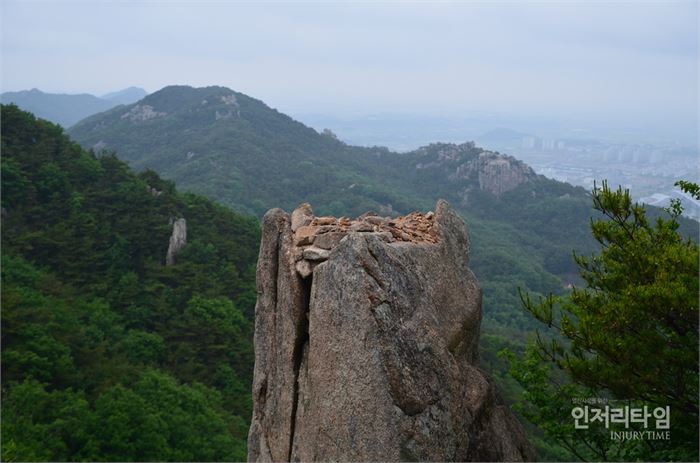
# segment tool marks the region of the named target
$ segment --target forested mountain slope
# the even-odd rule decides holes
[[[2,460],[102,460],[111,461],[176,460],[208,461],[245,459],[245,442],[250,414],[250,387],[252,371],[251,316],[255,300],[254,271],[260,233],[255,219],[243,217],[198,195],[178,193],[172,184],[150,171],[135,175],[125,163],[112,156],[95,157],[67,138],[58,127],[10,105],[2,107]],[[188,229],[188,243],[171,266],[164,266],[173,220],[185,217]]]

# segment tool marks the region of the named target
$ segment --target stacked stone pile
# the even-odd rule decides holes
[[[310,276],[316,264],[328,259],[331,250],[339,244],[342,239],[352,232],[374,235],[387,243],[427,243],[436,244],[439,240],[439,234],[434,224],[434,215],[432,211],[425,214],[418,212],[413,212],[405,216],[395,217],[381,217],[372,212],[365,213],[356,219],[351,219],[347,217],[315,216],[311,207],[308,203],[304,203],[294,210],[291,216],[291,228],[294,234],[296,268],[298,273],[304,278]]]

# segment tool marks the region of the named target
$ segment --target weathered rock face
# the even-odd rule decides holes
[[[183,249],[187,242],[187,232],[186,219],[180,218],[173,222],[173,230],[169,241],[169,245],[166,256],[166,266],[174,265],[177,253]]]
[[[490,151],[485,151],[475,146],[473,142],[458,145],[441,143],[429,145],[416,151],[420,156],[420,160],[415,167],[418,171],[424,171],[432,175],[436,172],[441,172],[452,185],[457,192],[458,190],[466,205],[470,192],[475,189],[487,191],[498,197],[526,182],[535,180],[538,176],[529,166],[513,157]]]
[[[165,112],[161,112],[155,111],[153,107],[149,105],[145,104],[137,104],[128,111],[121,116],[121,119],[127,119],[133,122],[141,122],[149,120],[155,118],[165,116],[166,114]]]
[[[479,160],[477,164],[479,185],[480,189],[488,191],[496,196],[500,196],[504,193],[513,189],[525,182],[530,178],[534,176],[534,172],[530,167],[519,161],[509,156],[502,156],[496,157],[487,153],[479,156]]]
[[[477,366],[481,307],[481,290],[468,266],[469,240],[464,224],[444,201],[439,202],[435,213],[411,215],[396,219],[366,215],[354,221],[344,218],[314,217],[309,205],[303,205],[290,216],[277,208],[265,214],[257,275],[257,296],[255,336],[254,411],[248,440],[249,461],[394,461],[403,460],[452,461],[521,460],[535,457],[519,424],[500,399],[493,383]]]

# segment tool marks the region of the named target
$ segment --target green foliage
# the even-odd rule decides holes
[[[682,189],[681,190],[687,193],[691,194],[692,197],[700,201],[700,185],[688,181],[680,180],[674,184]]]
[[[259,238],[258,223],[193,194],[179,194],[171,183],[148,171],[136,175],[112,154],[97,158],[68,140],[57,126],[34,118],[12,106],[2,106],[3,251],[2,260],[2,391],[3,395],[2,460],[46,461],[95,460],[141,461],[152,460],[245,460],[245,442],[251,409],[249,388],[252,380],[252,326],[250,319],[255,301],[254,268]],[[163,266],[174,217],[187,219],[189,242],[172,266]]]
[[[70,389],[47,391],[45,386],[35,380],[29,379],[16,385],[3,394],[2,445],[3,461],[70,461],[88,445],[90,439],[91,411],[90,406],[83,393],[74,391]]]
[[[550,296],[535,303],[529,295],[523,296],[524,307],[541,322],[554,330],[554,336],[539,336],[520,362],[511,356],[513,377],[526,389],[521,406],[526,416],[582,459],[698,460],[698,245],[678,235],[678,208],[669,208],[670,218],[650,222],[643,207],[633,203],[628,191],[611,191],[604,182],[602,188],[593,190],[593,206],[607,218],[591,222],[592,235],[603,246],[600,254],[589,256],[575,255],[585,287],[576,288],[567,296]],[[603,434],[575,432],[570,427],[571,398],[608,397],[656,407],[671,406],[671,441],[612,441]]]
[[[524,388],[514,408],[517,412],[527,420],[537,426],[534,442],[541,454],[543,450],[547,450],[548,442],[553,441],[562,446],[566,451],[558,450],[557,460],[561,461],[580,460],[584,461],[597,460],[618,460],[622,456],[612,450],[607,432],[602,428],[591,428],[587,430],[575,429],[571,415],[572,399],[598,397],[592,391],[575,383],[568,382],[560,375],[556,374],[548,363],[543,361],[535,346],[530,344],[520,359],[516,356],[511,349],[502,350],[500,356],[511,364],[510,375]]]
[[[241,461],[246,458],[244,438],[239,428],[236,433],[229,432],[229,426],[241,427],[239,419],[224,410],[219,393],[196,382],[191,385],[179,385],[175,379],[166,374],[151,370],[145,372],[130,389],[117,385],[104,392],[96,402],[92,424],[95,430],[92,445],[98,458],[109,461],[152,460],[179,461]],[[93,455],[83,454],[84,459],[93,459]]]
[[[4,398],[3,409],[3,457],[5,461],[70,461],[74,460],[133,461],[241,461],[246,459],[243,420],[226,411],[219,392],[200,384],[180,385],[172,376],[153,370],[147,370],[129,387],[119,384],[109,387],[91,405],[82,392],[75,392],[70,389],[49,391],[45,386],[33,380],[27,380],[12,387]]]

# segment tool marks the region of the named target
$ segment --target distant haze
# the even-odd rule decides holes
[[[279,110],[294,114],[314,113],[341,116],[380,113],[467,116],[476,113],[498,113],[556,121],[563,119],[575,124],[631,128],[691,140],[697,136],[698,108],[698,2],[558,3],[500,3],[496,2],[343,4],[303,3],[298,4],[221,2],[217,1],[110,2],[90,1],[42,2],[5,0],[2,4],[2,92],[39,87],[42,91],[102,94],[134,84],[152,92],[168,84],[223,85],[261,99]]]

